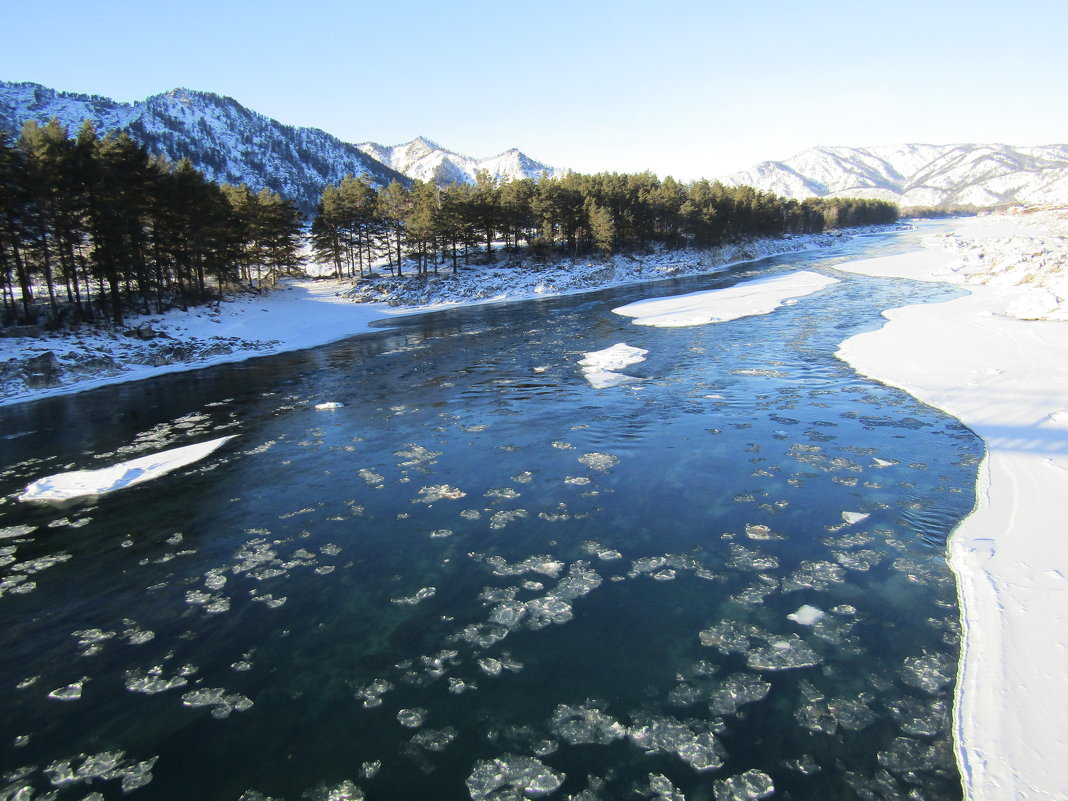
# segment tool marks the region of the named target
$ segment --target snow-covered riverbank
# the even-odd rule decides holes
[[[0,405],[79,391],[95,387],[320,345],[372,330],[370,324],[393,317],[461,304],[519,300],[588,291],[616,285],[713,272],[734,263],[772,255],[835,245],[851,235],[836,233],[761,240],[703,251],[662,249],[645,255],[618,255],[608,259],[576,258],[543,263],[500,255],[496,261],[452,274],[449,264],[425,278],[407,274],[403,279],[385,275],[359,284],[327,278],[290,280],[274,291],[240,297],[217,305],[132,319],[122,332],[83,331],[39,336],[0,338]]]
[[[969,801],[1052,800],[1068,798],[1068,632],[1068,541],[1061,530],[1060,499],[1068,493],[1068,324],[1055,321],[1067,319],[1068,214],[1046,211],[1040,214],[961,219],[952,233],[929,238],[927,250],[839,266],[862,274],[954,282],[967,286],[971,294],[949,302],[889,310],[884,328],[846,340],[838,355],[866,375],[907,390],[912,395],[959,418],[985,440],[989,452],[980,470],[977,507],[952,535],[948,557],[957,576],[965,634],[954,711],[958,758]]]

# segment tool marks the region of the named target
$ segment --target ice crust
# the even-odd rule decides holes
[[[28,485],[19,497],[19,501],[63,501],[90,496],[97,496],[142,483],[162,476],[174,470],[204,459],[234,436],[230,435],[204,442],[172,449],[122,462],[109,467],[95,470],[80,470],[57,474],[40,479]]]
[[[640,301],[613,309],[614,313],[634,318],[632,322],[638,325],[665,327],[681,327],[729,321],[742,317],[772,312],[788,300],[810,294],[839,281],[811,271],[798,271],[793,273],[748,281],[729,288],[704,291],[677,296]]]

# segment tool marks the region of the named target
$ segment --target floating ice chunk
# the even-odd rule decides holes
[[[674,753],[698,771],[712,770],[722,766],[723,750],[707,722],[698,720],[682,722],[672,717],[653,717],[644,715],[636,718],[628,732],[629,737],[640,747],[651,753]]]
[[[841,515],[844,522],[849,525],[854,525],[870,517],[870,513],[843,511]]]
[[[825,617],[825,612],[815,607],[806,604],[802,606],[797,610],[786,617],[800,625],[812,626]]]
[[[663,327],[675,327],[699,325],[727,321],[747,316],[768,313],[780,307],[787,300],[804,296],[837,282],[835,279],[809,271],[799,271],[794,273],[744,282],[732,287],[640,301],[613,309],[614,313],[634,318],[634,324]]]
[[[562,599],[551,595],[528,601],[525,605],[527,613],[527,626],[532,629],[537,630],[553,624],[562,625],[573,618],[573,613],[571,605]]]
[[[494,513],[490,519],[490,528],[496,530],[503,528],[511,522],[517,519],[527,518],[528,514],[527,510],[523,509],[515,509],[513,510],[500,510]]]
[[[477,659],[477,663],[480,669],[489,676],[499,676],[503,669],[501,662],[497,659],[489,657],[485,657]]]
[[[397,713],[397,718],[401,725],[410,728],[418,728],[422,726],[426,719],[428,713],[426,709],[418,708],[408,708],[400,709]]]
[[[932,771],[949,767],[952,763],[953,757],[952,753],[945,743],[940,741],[928,742],[910,738],[898,737],[893,739],[887,748],[877,754],[878,762],[892,773],[903,776],[913,774],[918,771]]]
[[[419,490],[418,497],[412,500],[414,502],[431,504],[439,500],[456,500],[465,497],[466,493],[459,489],[446,484],[423,487]]]
[[[747,632],[737,623],[726,621],[698,633],[701,645],[716,648],[725,654],[736,653],[744,653],[749,647],[750,642]]]
[[[393,685],[385,679],[375,679],[371,683],[364,687],[358,689],[355,694],[357,698],[362,698],[364,707],[368,709],[382,705],[382,696],[393,689]]]
[[[767,525],[761,524],[750,524],[746,523],[746,535],[749,539],[761,541],[780,540],[786,539],[783,535],[772,531]]]
[[[362,801],[365,797],[363,791],[350,780],[343,780],[338,786],[332,787],[322,784],[312,790],[305,792],[302,797],[310,801]]]
[[[201,443],[176,448],[145,456],[96,470],[81,470],[68,472],[42,478],[28,485],[19,497],[19,501],[63,501],[77,498],[100,495],[145,482],[205,458],[234,436],[230,435]]]
[[[17,525],[0,528],[0,539],[5,539],[21,537],[25,536],[37,530],[37,526],[27,525]]]
[[[663,774],[654,774],[650,773],[648,776],[648,786],[646,795],[655,801],[686,801],[684,794]]]
[[[926,703],[907,696],[891,702],[888,705],[894,718],[905,734],[920,737],[935,737],[949,727],[949,711],[945,700],[935,698]]]
[[[743,773],[724,780],[718,780],[714,782],[715,801],[754,801],[771,796],[774,792],[773,780],[766,774],[754,768]]]
[[[328,401],[315,404],[314,408],[317,410],[330,410],[344,407],[343,403],[335,401]]]
[[[783,763],[786,768],[797,771],[803,775],[812,775],[823,770],[810,754],[804,754],[800,757],[793,760],[788,760]]]
[[[446,727],[442,729],[424,729],[416,733],[411,739],[411,744],[425,750],[433,752],[441,752],[455,739],[458,733],[456,729],[452,727]]]
[[[584,562],[575,562],[569,569],[568,574],[557,583],[556,587],[552,590],[551,595],[564,600],[574,600],[587,594],[601,585],[603,580],[601,576]]]
[[[795,635],[769,638],[766,646],[751,649],[746,655],[747,664],[755,670],[774,671],[803,668],[818,665],[821,660],[807,644]]]
[[[366,780],[370,780],[376,776],[382,765],[381,760],[374,760],[372,761],[366,761],[361,764],[359,772],[360,777]]]
[[[466,782],[471,798],[475,801],[491,798],[495,801],[518,801],[524,798],[545,795],[555,791],[563,782],[566,775],[548,767],[533,757],[508,754],[492,760],[479,760]]]
[[[162,666],[156,666],[146,671],[134,669],[127,670],[125,676],[125,685],[128,690],[146,694],[156,694],[187,685],[188,680],[179,674],[168,678],[164,676]]]
[[[90,629],[72,632],[72,636],[77,637],[82,656],[90,656],[99,652],[102,648],[102,643],[117,636],[115,631],[106,631],[99,629]]]
[[[120,780],[123,793],[127,793],[144,786],[152,780],[151,771],[159,757],[153,757],[140,762],[127,759],[123,751],[117,750],[90,755],[80,754],[81,764],[75,767],[74,760],[58,760],[42,770],[54,787],[61,787],[68,784],[87,783],[97,780],[104,781]],[[17,793],[13,798],[29,801],[30,795],[23,796]]]
[[[82,677],[81,679],[66,686],[55,689],[50,692],[48,697],[55,700],[70,701],[81,699],[84,684],[90,679],[87,677]]]
[[[404,605],[413,606],[435,595],[437,591],[436,587],[430,586],[419,589],[414,595],[407,597],[395,598],[391,599],[391,602],[398,605]]]
[[[563,739],[572,744],[593,744],[606,745],[625,736],[627,732],[625,727],[602,710],[603,702],[588,699],[584,704],[577,706],[559,705],[554,712],[550,724],[552,731]]]
[[[826,590],[833,583],[843,583],[846,572],[844,568],[837,564],[825,561],[803,561],[789,577],[782,579],[782,589],[784,593],[802,589]]]
[[[955,663],[948,655],[924,649],[922,655],[909,657],[905,659],[900,673],[903,680],[908,684],[918,688],[932,695],[937,695],[948,684],[952,681],[955,667]]]
[[[245,696],[238,693],[228,693],[222,688],[202,688],[185,693],[182,697],[183,705],[193,708],[212,706],[211,715],[217,719],[225,719],[234,711],[245,711],[253,707],[253,702]]]
[[[512,600],[508,600],[494,607],[489,616],[490,621],[509,628],[515,628],[526,614],[527,610],[525,604],[521,602]]]
[[[764,554],[759,551],[746,548],[733,542],[731,546],[732,557],[728,560],[727,565],[736,569],[757,571],[774,569],[779,567],[779,563],[776,557]]]
[[[606,349],[587,353],[579,363],[588,382],[596,389],[608,388],[635,381],[634,377],[617,372],[628,366],[644,361],[649,351],[620,343]]]
[[[607,471],[619,463],[619,458],[612,454],[601,452],[590,452],[577,457],[579,461],[591,469],[602,471]]]
[[[875,457],[874,456],[871,466],[875,468],[884,468],[892,466],[899,463],[893,460],[887,460]]]
[[[725,715],[734,714],[741,705],[761,701],[768,695],[772,685],[755,675],[746,673],[735,673],[726,677],[712,694],[709,703],[709,710],[716,715]]]
[[[864,572],[878,564],[882,561],[883,555],[877,551],[868,549],[854,551],[833,551],[834,555],[837,561],[847,569]]]

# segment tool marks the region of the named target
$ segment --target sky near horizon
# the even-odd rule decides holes
[[[908,142],[1034,145],[1068,142],[1068,50],[1063,43],[1068,7],[1062,0],[1024,0],[1011,4],[981,0],[900,0],[894,3],[751,0],[612,0],[540,0],[536,3],[410,0],[403,4],[331,1],[157,0],[35,1],[0,0],[0,20],[7,32],[0,53],[0,80],[36,82],[57,90],[97,94],[127,103],[179,87],[219,93],[287,124],[321,128],[345,141],[399,144],[421,135],[457,152],[482,158],[515,146],[537,160],[583,172],[648,170],[684,180],[720,176],[821,145],[870,146]]]

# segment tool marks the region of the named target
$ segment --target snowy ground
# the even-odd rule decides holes
[[[463,303],[506,301],[588,291],[606,286],[712,272],[739,261],[837,244],[848,234],[836,233],[765,240],[702,251],[660,250],[642,256],[620,255],[607,259],[576,258],[543,263],[500,255],[491,264],[464,268],[454,276],[448,263],[439,266],[440,273],[418,278],[409,266],[403,279],[384,275],[358,283],[327,278],[290,280],[277,290],[240,298],[209,307],[132,319],[122,332],[83,331],[34,337],[0,337],[0,405],[13,403],[172,372],[323,344],[370,330],[371,322]]]
[[[968,287],[970,295],[944,303],[889,310],[884,328],[845,341],[838,355],[867,375],[898,387],[960,419],[985,440],[989,454],[980,469],[977,507],[952,535],[949,548],[950,563],[957,576],[965,634],[955,704],[955,734],[967,798],[972,801],[1068,799],[1068,580],[1068,538],[1061,529],[1061,501],[1068,496],[1068,336],[1065,267],[1068,263],[1068,211],[960,220],[951,234],[929,238],[928,250],[838,266],[863,274],[955,282]]]

